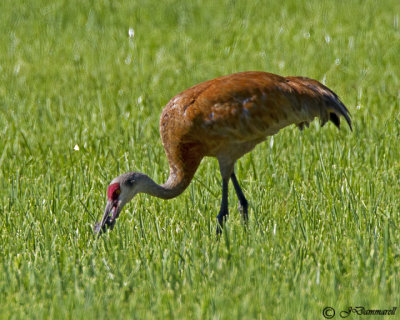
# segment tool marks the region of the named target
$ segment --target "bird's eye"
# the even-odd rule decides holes
[[[133,178],[132,179],[128,179],[125,183],[128,187],[132,187],[135,181]]]
[[[119,195],[121,192],[120,188],[119,190],[118,188],[115,192],[116,195]]]

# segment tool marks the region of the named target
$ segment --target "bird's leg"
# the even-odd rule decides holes
[[[235,173],[232,173],[231,175],[231,179],[235,189],[237,196],[239,200],[239,210],[241,213],[243,221],[246,224],[248,221],[248,202],[243,193],[235,175]]]
[[[228,208],[228,189],[229,179],[223,178],[222,187],[222,198],[221,205],[219,213],[217,217],[218,221],[217,230],[217,235],[219,235],[222,233],[222,229],[225,221],[226,220],[229,213]]]

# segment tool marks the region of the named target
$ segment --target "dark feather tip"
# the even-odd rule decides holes
[[[332,121],[335,125],[336,127],[340,129],[340,120],[338,116],[334,113],[330,113],[330,121]]]

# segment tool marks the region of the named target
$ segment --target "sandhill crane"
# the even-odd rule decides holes
[[[244,221],[248,221],[248,203],[242,191],[234,172],[235,162],[259,143],[288,125],[295,124],[301,129],[309,124],[315,117],[319,117],[322,125],[330,120],[340,129],[340,117],[343,116],[352,130],[348,109],[333,91],[315,80],[303,77],[286,77],[264,72],[243,72],[221,77],[195,85],[172,98],[163,110],[160,120],[160,132],[163,144],[169,163],[169,179],[160,186],[144,173],[130,172],[113,179],[107,190],[108,200],[102,220],[94,226],[96,232],[105,231],[106,226],[113,227],[124,205],[139,193],[144,193],[164,199],[171,199],[181,194],[190,183],[202,159],[206,156],[217,157],[222,179],[222,200],[218,216],[217,233],[220,233],[228,213],[228,184],[231,179],[239,201],[239,207]]]

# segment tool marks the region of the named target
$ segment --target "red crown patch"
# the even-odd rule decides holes
[[[117,200],[120,193],[120,187],[119,183],[114,183],[109,186],[107,192],[107,196],[109,200]]]

